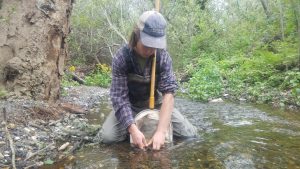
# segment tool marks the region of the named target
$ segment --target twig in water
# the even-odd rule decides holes
[[[83,140],[84,142],[83,137],[81,140],[75,143],[73,147],[70,151],[71,154],[75,153],[76,150],[80,148],[83,144]]]
[[[6,136],[9,141],[10,145],[10,148],[12,152],[12,165],[13,169],[16,169],[15,158],[15,153],[14,144],[10,134],[7,127],[6,110],[4,107],[3,110],[4,124]]]
[[[24,168],[25,169],[27,169],[35,167],[37,164],[36,163],[31,165],[30,165]]]
[[[32,154],[23,161],[26,161],[31,158],[37,155],[43,151],[54,145],[54,143],[53,143],[49,145],[44,148],[39,150],[36,152]]]

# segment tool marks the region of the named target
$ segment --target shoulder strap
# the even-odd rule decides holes
[[[123,53],[125,54],[125,60],[128,70],[128,72],[133,72],[133,68],[134,70],[133,66],[133,62],[130,50],[131,49],[127,46],[129,45],[125,45],[123,49]]]
[[[159,74],[161,69],[160,68],[161,53],[161,49],[158,49],[157,51],[157,55],[156,58],[157,56],[156,61],[156,74]]]

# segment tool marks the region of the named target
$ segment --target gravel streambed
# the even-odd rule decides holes
[[[93,137],[98,131],[101,126],[97,124],[89,124],[86,116],[89,112],[93,111],[95,106],[100,103],[101,98],[108,96],[108,89],[104,89],[99,87],[78,86],[66,88],[64,90],[66,94],[59,99],[56,103],[49,103],[41,101],[22,99],[15,99],[9,98],[6,100],[0,100],[0,127],[0,168],[12,168],[14,162],[17,169],[18,168],[38,168],[47,164],[52,164],[57,161],[66,159],[73,160],[72,155],[83,143],[92,141]]]

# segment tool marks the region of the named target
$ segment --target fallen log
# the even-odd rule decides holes
[[[68,73],[71,75],[72,79],[72,80],[76,81],[80,84],[85,84],[86,82],[81,78],[74,73]]]

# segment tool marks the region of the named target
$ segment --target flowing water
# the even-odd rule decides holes
[[[212,103],[204,104],[183,99],[176,99],[176,106],[199,130],[199,138],[186,140],[175,140],[173,145],[169,145],[160,151],[143,151],[132,148],[128,142],[110,145],[104,145],[102,144],[81,149],[76,155],[76,160],[72,166],[79,169],[86,168],[94,169],[98,168],[113,169],[118,168],[122,169],[129,168],[150,169],[171,168],[209,168],[213,169],[217,168],[232,169],[247,169],[262,168],[266,169],[283,168],[295,169],[300,168],[300,112],[291,112],[260,106],[252,106],[247,104],[219,103]],[[111,106],[108,101],[103,101],[100,106],[100,111],[89,115],[90,123],[102,123],[107,115],[111,110]]]

